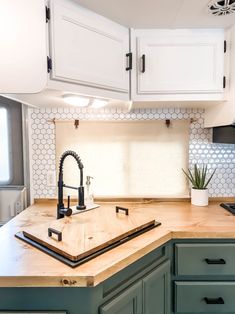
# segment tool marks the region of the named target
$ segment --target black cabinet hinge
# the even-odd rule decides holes
[[[47,56],[47,71],[49,74],[52,69],[52,59],[51,58]]]
[[[226,86],[226,77],[224,75],[223,80],[223,87],[225,90]]]
[[[51,15],[50,8],[46,6],[45,8],[46,16],[46,22],[47,24],[50,20]]]
[[[224,40],[224,53],[228,52],[227,51],[227,42],[228,41]]]

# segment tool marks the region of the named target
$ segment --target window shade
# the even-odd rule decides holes
[[[57,170],[60,157],[65,150],[75,150],[81,158],[84,165],[84,176],[89,175],[94,177],[94,192],[95,196],[115,197],[180,197],[188,195],[188,189],[187,182],[182,172],[182,168],[187,168],[188,163],[189,129],[189,121],[173,121],[168,129],[164,121],[81,121],[76,129],[73,122],[56,122],[56,148]],[[79,186],[79,171],[76,163],[72,157],[68,157],[64,164],[64,181],[66,184]],[[68,194],[72,194],[70,190]]]

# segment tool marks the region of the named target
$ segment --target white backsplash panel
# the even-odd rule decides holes
[[[157,108],[153,109],[135,109],[128,113],[125,112],[120,109],[100,109],[100,111],[83,108],[66,107],[60,108],[51,108],[29,109],[29,116],[31,139],[32,177],[32,190],[34,198],[52,198],[57,197],[56,180],[55,181],[56,171],[55,134],[55,125],[48,121],[52,119],[65,120],[75,119],[82,120],[168,120],[192,119],[196,120],[190,124],[189,166],[195,163],[201,164],[206,163],[210,169],[218,168],[209,186],[209,192],[210,196],[219,197],[235,197],[235,145],[231,144],[216,144],[212,143],[212,133],[211,129],[203,129],[204,113],[203,109],[165,108],[161,109]]]

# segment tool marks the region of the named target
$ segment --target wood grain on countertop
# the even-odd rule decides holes
[[[39,225],[55,219],[56,215],[56,203],[53,201],[45,201],[34,205],[28,208],[4,226],[0,228],[0,245],[1,249],[0,270],[0,287],[48,287],[71,286],[81,287],[90,286],[95,286],[140,258],[173,238],[235,238],[235,217],[231,214],[219,206],[219,202],[210,202],[209,206],[205,207],[198,207],[191,205],[188,201],[166,202],[154,202],[122,203],[121,205],[129,208],[131,212],[142,211],[146,213],[146,217],[160,221],[162,225],[103,254],[84,264],[73,269],[20,240],[15,238],[15,233],[22,230],[26,227]],[[118,203],[109,203],[105,202],[100,205],[105,210],[112,210]],[[229,199],[230,202],[234,202],[234,199]]]

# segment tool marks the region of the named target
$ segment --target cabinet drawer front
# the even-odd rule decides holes
[[[235,282],[175,282],[175,312],[178,313],[234,313],[235,305],[234,290],[235,292]]]
[[[211,275],[215,276],[224,275],[235,275],[235,244],[176,244],[175,249],[175,271],[176,275],[186,276],[201,275]]]

